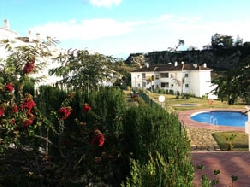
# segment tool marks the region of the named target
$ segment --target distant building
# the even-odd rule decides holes
[[[213,49],[212,45],[204,45],[206,46],[202,46],[202,50],[212,50]]]
[[[18,37],[18,34],[15,32],[11,30],[10,29],[9,23],[7,19],[6,20],[5,18],[3,27],[0,26],[0,40],[7,39],[12,39]]]
[[[36,89],[42,85],[46,85],[55,86],[58,81],[62,80],[63,77],[59,76],[54,76],[49,75],[48,71],[55,68],[59,67],[61,64],[54,60],[56,56],[57,58],[60,54],[64,55],[67,55],[72,51],[68,50],[58,49],[57,47],[52,44],[52,37],[48,36],[44,39],[41,38],[40,33],[32,33],[32,31],[28,31],[28,36],[21,37],[18,33],[10,29],[9,22],[5,18],[4,22],[4,26],[2,28],[0,25],[0,40],[8,40],[13,41],[13,46],[34,46],[38,44],[41,44],[46,43],[46,48],[44,48],[45,53],[46,52],[50,52],[52,56],[45,58],[40,58],[42,59],[36,58],[36,64],[37,64],[41,62],[46,62],[47,66],[42,70],[35,74],[30,74],[31,77],[36,78],[43,76],[44,78],[40,81],[35,84]],[[113,80],[111,81],[101,81],[98,83],[102,86],[113,86],[113,82],[117,79],[120,77],[117,73],[118,72],[113,72],[108,76],[111,76]],[[4,60],[8,57],[9,53],[6,51],[5,46],[0,46],[0,63],[4,62]],[[75,52],[78,50],[74,50]]]
[[[42,40],[39,33],[36,33],[34,36],[31,31],[28,32],[28,36],[22,37],[20,37],[18,33],[10,29],[9,23],[7,19],[5,19],[4,21],[4,25],[2,28],[0,25],[0,40],[8,40],[12,42],[14,47],[21,46],[34,46],[37,44],[45,42],[48,44],[52,41],[52,39],[49,35],[46,39],[47,40]],[[53,85],[62,78],[55,76],[49,76],[48,74],[48,70],[59,66],[60,65],[52,60],[53,57],[57,57],[57,56],[64,51],[60,50],[53,45],[48,45],[48,49],[44,49],[46,52],[46,50],[50,52],[53,56],[46,58],[48,59],[37,59],[35,63],[39,63],[41,61],[46,61],[47,63],[47,67],[45,67],[45,69],[41,71],[36,74],[31,74],[31,77],[37,77],[44,76],[44,79],[40,82],[35,84],[37,85],[34,86],[38,87],[42,85]],[[8,57],[9,53],[6,51],[5,46],[0,46],[0,61],[2,58],[2,63]]]
[[[130,72],[131,74],[131,87],[134,88],[146,89],[148,90],[163,89],[167,91],[172,91],[175,93],[186,93],[193,94],[197,97],[201,97],[206,95],[210,98],[218,98],[210,93],[213,89],[211,81],[211,73],[212,69],[208,68],[205,64],[201,65],[195,64],[188,64],[175,62],[175,63],[151,65],[147,64],[147,65],[136,70]]]

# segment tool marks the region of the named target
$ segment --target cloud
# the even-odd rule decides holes
[[[95,6],[100,6],[111,7],[113,5],[119,5],[120,4],[122,0],[89,0],[89,3]]]
[[[119,36],[126,35],[133,33],[138,34],[137,38],[141,38],[140,33],[149,33],[150,30],[154,36],[158,32],[171,32],[176,33],[188,31],[196,28],[197,27],[196,23],[202,19],[192,18],[187,18],[183,19],[176,16],[164,14],[159,16],[159,17],[146,20],[132,21],[120,22],[114,19],[110,18],[96,18],[78,21],[74,19],[63,22],[52,22],[41,25],[37,25],[29,29],[34,33],[40,33],[43,37],[50,36],[54,37],[60,40],[85,40],[83,41],[91,40],[95,40],[99,39]]]
[[[211,37],[216,33],[230,35],[234,37],[238,35],[245,41],[250,39],[249,37],[248,30],[243,28],[249,28],[250,24],[246,21],[238,22],[240,21],[235,22],[231,20],[227,22],[212,21],[204,21],[202,17],[198,16],[190,17],[192,16],[183,16],[163,14],[153,18],[144,20],[134,21],[129,20],[125,21],[121,21],[110,18],[99,18],[87,19],[79,21],[74,19],[63,22],[52,22],[30,28],[33,34],[38,33],[45,37],[48,36],[54,37],[63,43],[71,44],[69,46],[80,48],[80,46],[86,47],[94,51],[111,54],[119,53],[140,52],[160,51],[167,50],[168,47],[174,47],[178,44],[178,40],[182,38],[185,42],[185,45],[190,46],[195,46],[201,49],[205,45],[209,45],[211,41]]]
[[[30,29],[33,33],[40,33],[42,37],[49,36],[56,37],[57,39],[62,40],[78,39],[79,40],[93,40],[114,36],[118,36],[131,32],[133,29],[133,24],[129,22],[119,22],[113,19],[105,18],[94,18],[96,19],[84,20],[80,21],[82,22],[78,22],[75,20],[71,20],[64,22],[46,23],[48,24],[40,25],[36,26]]]

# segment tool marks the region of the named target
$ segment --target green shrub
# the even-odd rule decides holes
[[[194,170],[190,160],[190,146],[189,141],[186,135],[186,132],[178,121],[178,117],[174,114],[170,114],[157,104],[146,105],[133,106],[127,111],[124,120],[124,146],[126,154],[132,153],[133,157],[136,161],[136,167],[139,174],[127,179],[127,183],[131,183],[133,180],[137,180],[136,184],[143,186],[148,182],[146,182],[150,177],[144,173],[148,173],[147,168],[150,161],[156,159],[162,164],[159,160],[159,158],[165,162],[166,166],[160,169],[160,166],[156,167],[157,172],[164,173],[164,177],[160,175],[156,176],[158,181],[154,184],[157,186],[159,184],[165,184],[162,186],[192,186],[192,182]],[[131,175],[136,171],[131,171]],[[158,154],[154,154],[156,150]]]

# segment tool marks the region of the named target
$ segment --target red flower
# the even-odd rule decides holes
[[[31,61],[26,63],[23,68],[23,72],[25,73],[29,73],[33,71],[35,62],[35,60],[31,60]]]
[[[18,112],[18,108],[17,105],[13,105],[12,112],[14,113]]]
[[[25,95],[25,99],[22,103],[20,107],[20,110],[26,109],[26,111],[27,109],[26,114],[29,114],[33,108],[36,104],[33,99],[33,96],[31,94],[27,93]]]
[[[33,100],[34,99],[28,99],[30,100],[26,99],[21,105],[21,109],[27,109],[27,114],[29,114],[30,113],[32,109],[36,104]]]
[[[10,123],[12,124],[16,124],[16,123],[15,119],[11,119]]]
[[[26,127],[27,127],[32,124],[34,119],[32,118],[27,118],[23,119],[23,126]]]
[[[5,111],[4,107],[0,107],[0,116],[3,116],[4,115],[4,111]]]
[[[92,108],[86,103],[85,103],[83,107],[83,109],[84,113],[85,113],[89,112]]]
[[[30,125],[34,122],[34,118],[35,118],[33,114],[30,113],[26,116],[28,116],[28,118],[24,118],[23,121],[23,126],[26,127]]]
[[[26,127],[27,127],[33,123],[33,119],[25,119],[23,122],[23,126]]]
[[[67,118],[71,113],[71,107],[64,107],[60,108],[58,112],[59,112],[60,117],[59,118],[63,120]]]
[[[93,139],[92,139],[90,143],[95,145],[102,146],[103,146],[105,139],[104,135],[103,135],[99,129],[96,129],[95,131],[95,135]]]
[[[7,91],[12,92],[14,90],[13,85],[14,84],[10,83],[6,85],[5,86],[4,90]]]

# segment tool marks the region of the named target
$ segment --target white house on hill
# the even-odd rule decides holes
[[[189,64],[174,62],[176,63],[149,65],[149,64],[136,70],[130,72],[131,74],[131,88],[138,88],[142,89],[153,90],[158,88],[163,89],[169,92],[171,90],[175,93],[186,93],[193,94],[197,97],[201,97],[207,95],[209,99],[216,99],[216,97],[210,93],[213,89],[211,81],[211,73],[212,69],[208,68],[206,64],[201,65],[195,64]]]
[[[18,33],[10,29],[9,21],[5,18],[3,27],[0,26],[0,41],[3,40],[7,40],[11,41],[11,43],[12,47],[25,46],[35,46],[40,44],[44,42],[48,42],[49,43],[52,39],[49,35],[45,40],[41,38],[39,33],[34,34],[33,35],[31,31],[28,32],[28,36],[22,37],[20,37]],[[48,45],[44,50],[44,51],[48,51],[53,56],[45,58],[36,60],[36,64],[40,63],[41,62],[46,62],[47,66],[36,74],[31,74],[31,77],[44,77],[41,82],[37,82],[35,86],[38,87],[42,85],[54,85],[57,81],[61,80],[61,77],[54,76],[48,75],[48,70],[59,66],[60,64],[51,59],[58,56],[59,54],[64,52],[64,50],[56,48],[54,45]],[[6,58],[11,54],[6,50],[4,45],[0,45],[0,64],[4,64]]]

